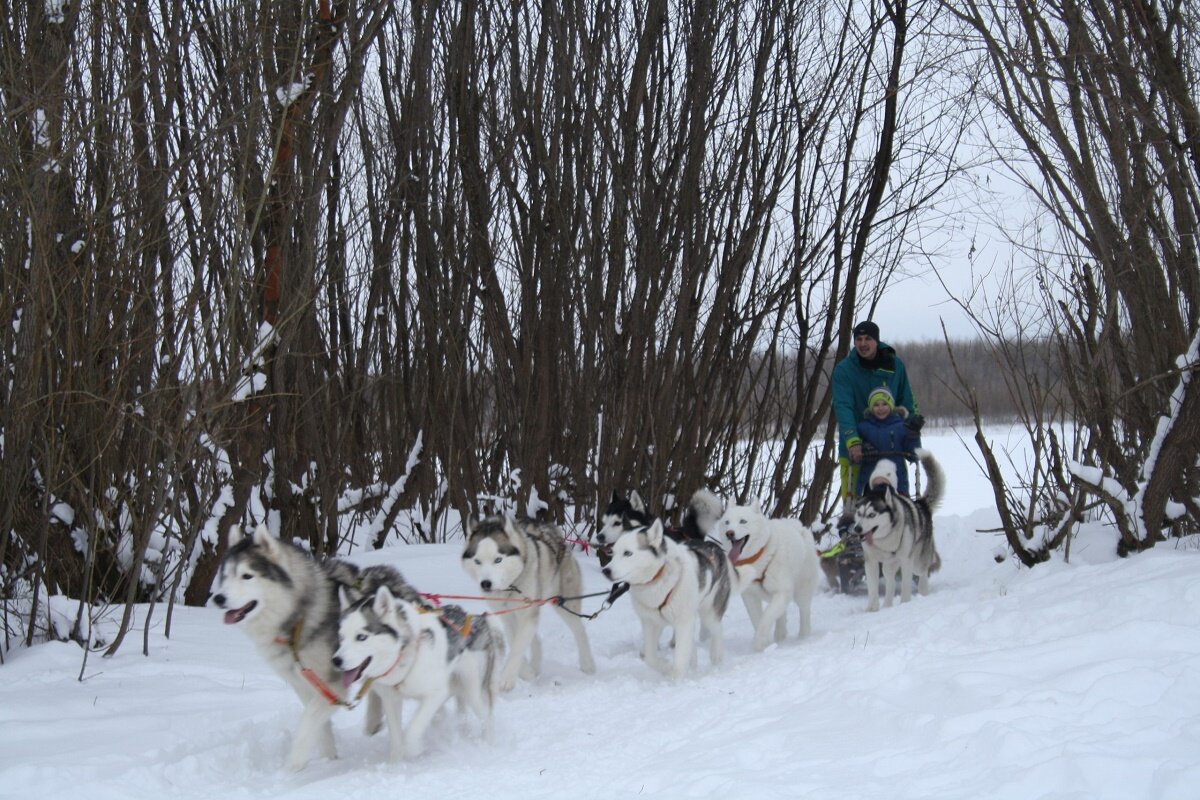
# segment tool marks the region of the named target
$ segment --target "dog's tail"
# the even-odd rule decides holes
[[[931,513],[936,509],[944,497],[945,489],[945,475],[939,464],[930,452],[923,448],[918,448],[914,451],[927,475],[928,483],[923,498]]]
[[[703,488],[696,491],[689,501],[687,513],[694,519],[698,531],[703,535],[708,535],[710,529],[720,518],[724,508],[720,498],[708,489]]]

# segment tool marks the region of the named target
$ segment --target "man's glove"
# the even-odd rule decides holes
[[[915,433],[919,433],[923,426],[924,422],[923,416],[919,414],[912,414],[907,419],[905,423],[907,428]]]
[[[848,449],[848,455],[852,463],[860,463],[862,459],[863,448],[861,444],[853,444]]]

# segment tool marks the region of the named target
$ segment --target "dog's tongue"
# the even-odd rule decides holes
[[[360,678],[366,667],[371,659],[369,657],[358,666],[352,669],[343,672],[342,680],[344,688],[348,688],[356,682]]]
[[[731,546],[728,556],[731,562],[736,562],[740,559],[744,548],[750,536],[746,535],[739,539],[734,539],[730,536]]]
[[[258,601],[252,601],[242,608],[228,610],[224,615],[224,623],[228,625],[235,624],[241,621],[256,605]]]

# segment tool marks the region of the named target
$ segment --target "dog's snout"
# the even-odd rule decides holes
[[[337,655],[332,656],[332,662],[334,666],[340,669],[343,665],[343,659]]]
[[[481,581],[480,584],[481,588],[486,591],[490,591],[492,587],[492,580],[486,580]]]
[[[612,578],[611,568],[605,567],[601,570],[605,577],[611,580]]]
[[[226,600],[225,596],[222,594],[217,594],[213,596],[213,601],[217,606],[222,608],[225,606]]]

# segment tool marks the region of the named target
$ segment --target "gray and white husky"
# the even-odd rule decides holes
[[[695,661],[695,631],[698,618],[709,636],[710,660],[714,666],[722,662],[724,651],[722,620],[737,580],[722,547],[712,540],[678,542],[666,535],[661,521],[655,518],[649,525],[628,529],[612,543],[611,561],[603,568],[604,575],[614,582],[628,582],[635,611],[641,622],[643,633],[642,654],[648,665],[678,681]],[[668,665],[658,654],[658,642],[663,628],[673,627],[675,645],[673,665]]]
[[[579,565],[567,548],[561,532],[555,525],[505,515],[468,523],[462,566],[489,599],[494,610],[503,613],[502,619],[507,635],[509,651],[498,684],[501,691],[512,690],[519,672],[531,678],[541,672],[541,643],[537,633],[540,605],[521,605],[521,600],[542,600],[555,597],[577,597],[582,594],[582,578]],[[595,665],[587,635],[580,618],[571,612],[579,613],[580,601],[576,599],[553,607],[572,632],[578,649],[580,668],[586,673],[594,673]]]
[[[945,479],[939,464],[927,450],[918,448],[915,452],[928,477],[927,493],[917,498],[906,497],[895,491],[894,485],[884,481],[855,501],[855,532],[862,536],[869,611],[877,611],[879,607],[879,574],[882,567],[885,586],[884,606],[891,606],[895,595],[896,571],[900,572],[901,603],[911,600],[912,576],[918,576],[918,591],[922,596],[928,593],[929,576],[940,568],[941,561],[934,545],[932,515],[944,495]]]
[[[453,694],[461,707],[468,705],[481,720],[486,738],[491,739],[493,727],[493,680],[500,647],[486,616],[469,615],[457,605],[434,609],[406,596],[409,588],[397,572],[391,581],[385,573],[377,573],[377,588],[355,600],[353,591],[342,591],[337,650],[332,659],[334,666],[345,670],[343,681],[347,690],[361,682],[359,696],[368,691],[380,698],[390,734],[390,760],[415,757],[422,752],[425,733],[438,710]],[[402,726],[402,705],[405,698],[417,699],[419,705],[406,729]]]
[[[793,601],[799,609],[799,637],[811,633],[811,613],[812,599],[821,573],[817,551],[811,531],[795,519],[765,517],[758,500],[754,499],[751,504],[729,506],[715,525],[714,531],[739,575],[744,605],[755,629],[753,648],[758,652],[768,647],[773,629],[776,643],[786,639],[787,608]]]
[[[304,706],[287,761],[289,769],[300,770],[308,763],[315,745],[323,757],[335,758],[336,752],[330,720],[338,705],[345,702],[342,674],[331,661],[336,646],[339,609],[338,586],[354,580],[359,572],[354,565],[335,560],[320,563],[298,546],[275,538],[262,524],[249,536],[244,536],[239,526],[231,526],[227,536],[228,549],[219,567],[213,603],[225,611],[224,622],[243,631],[255,645],[260,655],[296,692]],[[369,700],[367,731],[374,734],[380,727],[379,700]]]

